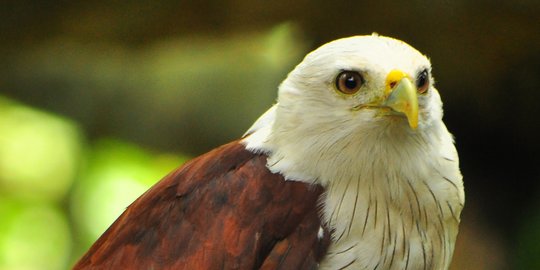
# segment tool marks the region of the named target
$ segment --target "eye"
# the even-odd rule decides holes
[[[352,71],[342,71],[336,78],[336,88],[341,92],[345,94],[353,94],[357,92],[361,87],[363,85],[364,81],[362,77],[358,72]]]
[[[416,86],[419,93],[422,94],[426,92],[429,87],[429,75],[427,70],[422,70],[418,75],[416,79]]]

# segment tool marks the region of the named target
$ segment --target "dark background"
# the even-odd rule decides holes
[[[540,129],[540,90],[537,83],[540,78],[540,1],[465,1],[305,1],[247,1],[169,1],[36,1],[5,1],[0,11],[0,96],[74,120],[88,145],[102,137],[111,137],[126,141],[156,152],[172,152],[194,156],[240,136],[258,116],[270,106],[275,98],[277,85],[308,51],[336,38],[374,32],[404,40],[431,58],[438,89],[443,98],[446,124],[455,136],[465,183],[467,201],[453,269],[540,269],[540,174],[538,133]]]

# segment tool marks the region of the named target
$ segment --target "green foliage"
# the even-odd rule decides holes
[[[66,214],[60,209],[60,203],[65,197],[75,177],[81,154],[81,144],[80,135],[76,126],[68,120],[0,98],[0,242],[0,269],[61,269],[66,267],[71,253],[71,234]]]
[[[74,179],[81,154],[79,131],[74,124],[68,120],[34,109],[14,103],[0,98],[0,194],[8,192],[12,195],[29,200],[60,201],[66,194]]]
[[[87,249],[130,203],[171,170],[185,162],[188,158],[170,154],[153,153],[131,144],[119,140],[103,139],[86,148],[78,127],[69,120],[22,105],[0,97],[0,269],[48,270],[67,269]],[[65,202],[69,202],[69,207],[64,207]]]
[[[68,267],[68,261],[71,251],[71,234],[68,221],[64,213],[52,203],[35,203],[9,198],[2,198],[0,201],[0,215],[2,218],[0,221],[0,269],[49,270],[62,269]]]
[[[70,201],[71,211],[77,231],[76,254],[80,254],[90,246],[110,225],[125,209],[128,205],[160,179],[172,170],[185,162],[188,158],[165,154],[153,154],[138,147],[118,140],[104,139],[94,144],[88,154],[88,165],[83,171],[72,193]]]
[[[32,102],[72,117],[92,135],[97,134],[118,137],[160,149],[168,149],[172,146],[193,153],[224,143],[241,135],[257,117],[270,107],[275,100],[277,87],[287,73],[301,58],[306,50],[306,45],[292,24],[282,24],[265,31],[254,31],[238,34],[229,34],[222,37],[200,36],[181,36],[162,39],[144,46],[133,48],[104,40],[87,42],[67,37],[57,37],[35,47],[27,48],[14,59],[13,70],[18,71],[6,76],[0,72],[0,83],[4,80],[19,87],[17,95],[24,95],[29,100],[42,96],[54,97],[54,103],[37,98]]]

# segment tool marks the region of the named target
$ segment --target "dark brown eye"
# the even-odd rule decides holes
[[[429,87],[429,75],[427,70],[423,70],[423,71],[419,73],[416,79],[416,83],[417,91],[422,94],[423,93],[425,93]]]
[[[364,82],[364,81],[362,77],[358,72],[352,71],[343,71],[337,76],[336,81],[336,88],[341,92],[345,94],[353,94],[357,92],[361,87]]]

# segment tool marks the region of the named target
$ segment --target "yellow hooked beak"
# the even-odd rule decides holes
[[[418,125],[418,105],[417,90],[416,88],[407,74],[399,70],[392,70],[387,76],[385,93],[386,99],[383,104],[384,105],[399,113],[403,113],[407,118],[409,125],[412,129],[416,129]]]

